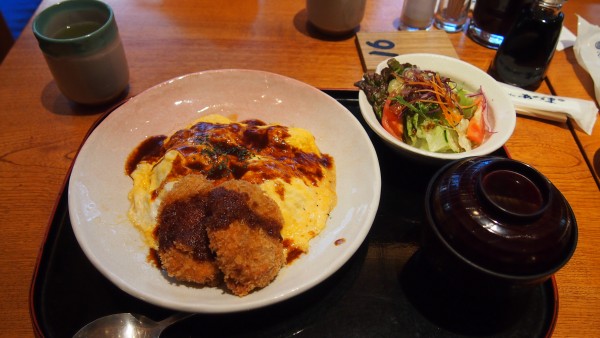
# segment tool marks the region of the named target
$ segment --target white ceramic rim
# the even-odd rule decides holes
[[[389,145],[404,153],[410,153],[422,159],[455,160],[471,156],[481,156],[490,154],[503,146],[511,136],[516,124],[516,111],[509,96],[491,76],[474,66],[458,59],[442,55],[423,53],[416,53],[412,54],[405,54],[394,57],[401,63],[411,63],[422,69],[434,70],[450,78],[463,88],[470,90],[475,90],[481,86],[486,95],[489,111],[488,116],[493,116],[492,134],[484,140],[483,144],[470,151],[459,153],[437,153],[413,147],[394,137],[385,130],[377,119],[371,106],[362,90],[359,91],[359,104],[362,116],[373,131]],[[376,69],[377,74],[387,66],[387,60],[380,62]]]
[[[90,135],[82,147],[75,161],[69,183],[69,209],[72,226],[76,237],[86,256],[99,271],[119,288],[133,296],[156,305],[180,311],[203,313],[224,313],[254,309],[276,303],[302,293],[329,277],[349,260],[364,241],[374,220],[380,199],[381,181],[379,165],[374,148],[366,132],[356,118],[339,102],[316,88],[296,80],[275,74],[261,71],[227,69],[194,73],[175,78],[153,87],[132,98],[105,118]],[[237,112],[240,119],[259,118],[266,122],[307,128],[314,134],[320,149],[334,157],[337,169],[338,182],[337,186],[338,204],[332,213],[326,229],[311,241],[310,252],[282,269],[276,280],[268,286],[245,297],[234,296],[216,288],[199,288],[170,281],[155,267],[148,263],[148,250],[138,232],[130,223],[126,214],[129,205],[126,194],[131,189],[131,180],[124,172],[125,160],[130,151],[146,137],[163,133],[168,135],[204,114]],[[344,239],[343,243],[335,243],[340,237]]]

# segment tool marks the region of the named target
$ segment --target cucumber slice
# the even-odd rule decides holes
[[[425,133],[425,138],[427,142],[429,150],[435,152],[446,152],[451,150],[450,146],[446,138],[445,128],[440,126],[436,126],[436,127]]]
[[[404,82],[399,80],[395,78],[389,82],[388,87],[387,89],[388,93],[399,93],[402,88],[404,84]]]
[[[449,147],[451,151],[456,153],[460,152],[461,149],[458,143],[458,133],[455,131],[450,129],[446,129],[445,132],[445,137]]]

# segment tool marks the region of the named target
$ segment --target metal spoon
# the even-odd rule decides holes
[[[123,313],[110,315],[96,319],[79,330],[74,336],[74,338],[93,337],[106,337],[143,338],[159,337],[163,330],[169,326],[179,321],[194,315],[193,313],[187,313],[179,312],[159,322],[154,321],[142,315],[127,313]]]

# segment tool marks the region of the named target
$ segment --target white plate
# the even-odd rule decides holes
[[[360,89],[359,96],[359,103],[362,115],[371,129],[389,146],[405,156],[426,162],[437,163],[461,159],[466,157],[487,155],[502,147],[511,136],[516,124],[516,112],[512,101],[500,84],[482,70],[468,63],[455,58],[435,54],[417,53],[415,54],[406,54],[394,57],[401,63],[410,63],[422,69],[435,71],[453,80],[462,88],[472,91],[482,88],[486,96],[488,107],[488,118],[487,122],[492,131],[477,148],[462,153],[438,153],[420,149],[412,146],[394,137],[384,129],[378,120],[364,92]],[[377,74],[387,66],[387,60],[380,63],[376,69]]]
[[[354,254],[365,238],[373,222],[379,202],[381,185],[380,169],[375,151],[365,131],[354,116],[337,101],[315,88],[293,79],[266,72],[245,70],[214,70],[182,76],[156,86],[136,96],[110,114],[89,136],[76,159],[69,183],[69,208],[72,226],[78,242],[93,265],[122,290],[138,298],[163,307],[184,311],[204,313],[222,313],[253,309],[281,301],[303,292],[321,282],[336,271]],[[124,164],[129,153],[146,137],[162,134],[168,135],[186,126],[199,117],[210,113],[237,114],[239,120],[257,118],[265,122],[305,128],[313,133],[322,152],[332,155],[336,163],[338,202],[324,231],[311,241],[309,252],[282,269],[278,277],[267,287],[242,298],[228,294],[217,288],[202,288],[181,284],[170,283],[157,268],[148,262],[149,249],[144,244],[141,236],[129,221],[127,215],[129,204],[127,196],[133,181],[124,173]],[[337,239],[346,239],[343,244],[334,244]]]

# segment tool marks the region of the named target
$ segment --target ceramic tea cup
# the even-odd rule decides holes
[[[340,35],[349,34],[359,26],[365,11],[366,0],[306,0],[306,6],[308,17],[308,21],[322,32],[331,35]]]
[[[59,89],[69,99],[77,103],[92,105],[109,103],[119,97],[126,91],[129,81],[128,66],[123,46],[119,34],[113,11],[110,6],[100,1],[94,0],[81,1],[73,0],[67,0],[50,6],[37,15],[33,22],[33,31],[50,70]]]

